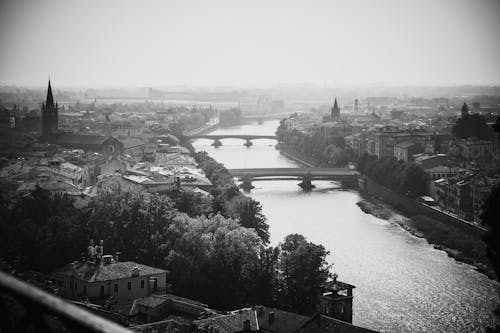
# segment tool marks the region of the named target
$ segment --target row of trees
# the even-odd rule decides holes
[[[326,261],[328,253],[323,246],[314,244],[299,235],[290,235],[277,247],[269,247],[254,229],[243,227],[238,220],[218,214],[191,216],[176,209],[176,203],[170,197],[143,192],[101,191],[84,210],[75,208],[71,196],[52,194],[38,187],[30,195],[12,202],[2,201],[0,205],[0,252],[5,260],[18,269],[32,269],[48,272],[83,256],[89,239],[104,240],[105,254],[120,250],[123,260],[131,260],[170,270],[168,279],[175,294],[203,301],[218,309],[231,309],[256,304],[276,306],[306,314],[314,312],[320,286],[329,276],[330,268]]]
[[[234,183],[233,178],[227,169],[223,165],[212,158],[205,152],[194,153],[194,157],[200,167],[205,173],[208,179],[212,182],[213,186],[211,193],[213,196],[213,212],[222,214],[224,216],[238,220],[240,224],[244,227],[253,229],[259,236],[266,245],[269,241],[269,228],[265,217],[262,213],[262,207],[259,202],[242,194],[236,184]]]
[[[313,158],[317,163],[318,165],[323,164],[334,166],[343,166],[355,159],[355,153],[350,149],[346,147],[344,137],[330,137],[324,136],[318,131],[314,131],[311,135],[295,129],[289,130],[282,119],[276,133],[279,142],[296,152],[305,156]]]
[[[240,124],[241,123],[242,113],[240,109],[238,108],[230,108],[232,109],[225,110],[221,110],[219,113],[219,121],[220,125],[224,126],[228,126]]]
[[[399,193],[405,195],[415,198],[427,194],[427,189],[428,177],[421,167],[413,163],[409,163],[399,160],[392,156],[387,156],[379,159],[375,156],[366,153],[359,157],[356,167],[357,171],[367,176],[376,182],[389,188],[394,190]]]

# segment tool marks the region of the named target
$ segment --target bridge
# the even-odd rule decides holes
[[[309,189],[314,188],[310,181],[315,180],[328,180],[339,181],[346,185],[357,185],[358,173],[354,170],[343,168],[249,168],[247,169],[229,169],[230,174],[234,177],[238,177],[242,182],[242,188],[247,189],[253,188],[251,181],[276,180],[301,180],[303,181],[298,185],[305,189]]]
[[[252,144],[251,140],[262,139],[270,139],[277,140],[277,137],[274,135],[253,135],[231,134],[209,135],[190,135],[186,136],[189,140],[202,139],[209,139],[214,141],[212,145],[217,147],[222,145],[220,140],[225,139],[241,139],[246,141],[245,145],[249,148]]]

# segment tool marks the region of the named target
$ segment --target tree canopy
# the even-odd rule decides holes
[[[471,115],[467,113],[457,119],[456,123],[452,129],[452,134],[456,137],[462,139],[472,138],[476,138],[484,140],[492,140],[494,135],[493,130],[490,126],[488,126],[484,117],[478,114],[473,114]]]

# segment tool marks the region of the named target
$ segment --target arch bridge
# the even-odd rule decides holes
[[[202,139],[209,139],[214,141],[212,145],[217,147],[222,145],[221,140],[224,139],[241,139],[246,141],[245,145],[248,147],[252,145],[252,140],[261,139],[270,139],[277,140],[277,137],[274,135],[252,135],[230,134],[221,134],[219,135],[192,135],[186,136],[189,140]]]
[[[231,176],[239,178],[242,182],[242,188],[247,189],[253,188],[251,181],[276,180],[293,180],[295,179],[303,181],[298,185],[305,189],[310,189],[314,187],[310,182],[314,180],[329,180],[338,181],[347,186],[357,185],[358,175],[357,171],[345,168],[249,168],[247,169],[229,169]]]

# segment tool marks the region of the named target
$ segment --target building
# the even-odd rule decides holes
[[[91,135],[60,134],[50,139],[49,142],[60,146],[64,148],[73,149],[81,149],[86,152],[95,152],[100,153],[109,158],[110,157],[116,158],[123,155],[124,146],[123,143],[111,136]]]
[[[421,168],[425,170],[436,167],[442,165],[446,165],[449,159],[447,155],[445,154],[439,154],[431,155],[423,154],[419,154],[415,156],[414,155],[414,160],[417,165],[421,166]]]
[[[345,137],[345,142],[347,147],[351,148],[357,155],[360,155],[367,151],[367,137],[366,132],[362,132],[360,133],[354,134]]]
[[[335,98],[333,107],[331,109],[331,121],[338,122],[340,119],[340,110],[338,106],[337,99]]]
[[[359,102],[357,98],[354,101],[354,112],[356,115],[359,111]]]
[[[417,130],[403,130],[395,127],[385,126],[386,127],[379,128],[371,132],[369,140],[374,142],[373,144],[369,144],[368,147],[373,147],[373,151],[369,151],[370,154],[375,155],[379,158],[386,156],[394,156],[394,149],[397,144],[405,141],[415,143],[419,143],[421,147],[426,147],[430,142],[434,142],[434,133]]]
[[[48,86],[47,95],[45,103],[42,103],[42,139],[47,140],[56,135],[58,131],[58,104],[54,102],[50,79],[49,79]]]
[[[440,179],[445,179],[454,177],[460,175],[465,175],[465,174],[467,170],[462,168],[456,167],[452,167],[443,165],[439,165],[429,168],[425,168],[425,173],[429,175],[429,179],[432,181]]]
[[[492,141],[481,140],[475,139],[465,139],[451,143],[450,142],[449,153],[466,160],[485,160],[492,159],[494,155],[494,146]]]
[[[130,309],[129,316],[134,318],[134,321],[142,323],[149,323],[164,320],[173,314],[182,314],[182,317],[189,318],[193,320],[198,318],[203,314],[212,311],[206,304],[193,300],[170,294],[160,295],[154,294],[146,297],[135,299]]]
[[[321,123],[318,129],[322,137],[328,140],[336,138],[339,137],[344,137],[348,136],[352,134],[352,128],[349,124],[337,122],[328,122],[324,123]]]
[[[446,179],[439,179],[431,182],[430,189],[431,195],[439,206],[445,210],[454,214],[461,218],[468,220],[473,220],[473,211],[471,194],[470,177],[463,177],[457,176],[457,177]]]
[[[318,306],[318,312],[326,316],[334,318],[345,322],[352,323],[352,307],[353,295],[352,291],[355,287],[354,286],[337,280],[337,275],[334,274],[333,280],[329,281],[323,286]]]
[[[306,316],[274,308],[259,305],[255,307],[259,326],[260,332],[265,333],[274,333],[297,332],[305,333],[314,332],[318,332],[361,333],[375,332],[374,331],[361,327],[330,317],[319,314],[316,314],[312,316]]]
[[[423,150],[420,144],[408,141],[403,141],[403,142],[396,144],[394,148],[394,155],[398,160],[402,160],[406,162],[412,162],[413,160],[413,155],[417,154],[422,152]]]
[[[473,217],[475,221],[479,222],[483,210],[483,206],[486,201],[491,193],[492,188],[500,181],[497,179],[491,178],[479,175],[471,179],[470,185],[470,189],[471,199],[472,203]]]
[[[118,258],[111,255],[102,255],[103,251],[102,240],[100,244],[95,246],[91,243],[88,249],[88,260],[84,261],[71,263],[57,270],[54,274],[54,278],[60,287],[60,295],[67,298],[76,300],[88,298],[97,302],[106,300],[111,297],[118,301],[129,301],[154,294],[161,294],[166,292],[166,277],[167,271],[165,270],[129,261],[119,261]]]
[[[464,101],[461,111],[461,116],[463,117],[467,117],[469,114],[469,112],[467,104]]]
[[[193,324],[197,329],[208,332],[228,333],[249,332],[260,332],[259,324],[255,310],[250,308],[237,310],[229,312],[231,313],[211,317],[209,318],[193,321]]]

